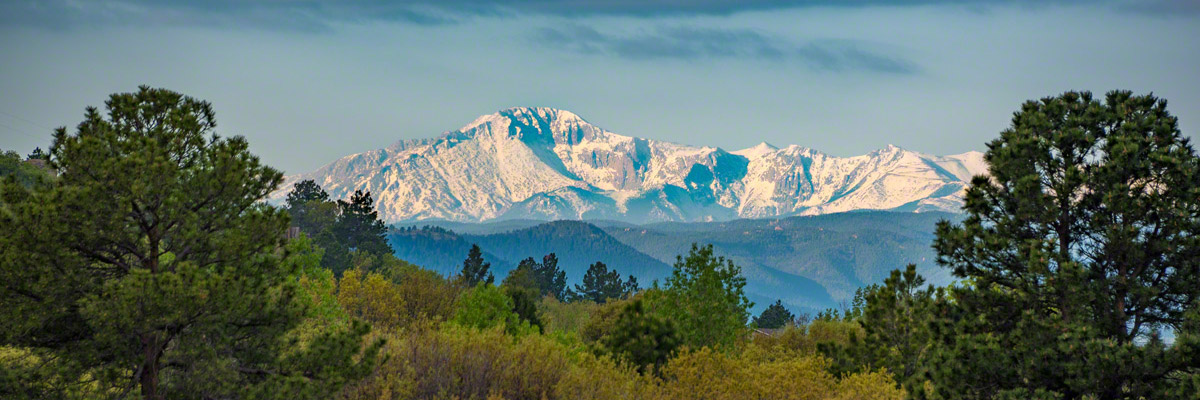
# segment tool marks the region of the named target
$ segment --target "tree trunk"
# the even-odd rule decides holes
[[[157,341],[151,334],[143,337],[142,341],[143,349],[143,364],[141,368],[141,374],[139,378],[143,400],[157,400],[161,398],[158,392],[158,346]]]

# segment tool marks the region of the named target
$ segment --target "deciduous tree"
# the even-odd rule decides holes
[[[666,279],[660,298],[654,299],[653,307],[677,324],[684,344],[697,348],[705,346],[728,346],[745,337],[749,315],[748,309],[753,305],[746,297],[744,291],[746,280],[740,274],[741,268],[723,257],[715,256],[711,245],[701,246],[693,244],[687,257],[678,256],[671,276]]]

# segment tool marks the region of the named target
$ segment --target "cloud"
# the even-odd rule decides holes
[[[910,61],[883,53],[862,42],[846,40],[822,40],[799,43],[753,30],[685,27],[662,28],[630,35],[616,35],[605,33],[584,25],[574,25],[562,28],[541,28],[530,38],[536,43],[581,54],[615,56],[632,60],[676,59],[684,60],[707,59],[739,59],[797,61],[815,70],[838,71],[862,71],[906,74],[918,72],[918,68]]]
[[[0,25],[7,26],[15,25],[62,29],[97,26],[191,26],[243,28],[311,32],[331,31],[339,24],[378,21],[402,22],[420,25],[441,25],[458,23],[461,17],[445,9],[418,1],[389,2],[385,1],[281,0],[217,0],[200,2],[177,0],[19,0],[15,1],[0,1]]]
[[[97,25],[186,25],[320,31],[332,29],[338,24],[368,21],[388,21],[427,25],[455,24],[469,18],[483,16],[510,16],[530,14],[570,17],[609,16],[649,17],[691,15],[728,15],[740,12],[818,7],[848,8],[882,6],[956,6],[977,7],[1016,5],[1033,7],[1051,5],[1089,5],[1154,14],[1177,15],[1200,15],[1200,8],[1195,0],[821,0],[510,0],[503,1],[487,0],[213,0],[201,2],[182,0],[0,0],[0,24],[66,28]]]

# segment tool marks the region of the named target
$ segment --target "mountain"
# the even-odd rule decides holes
[[[555,253],[560,267],[567,271],[569,283],[580,283],[585,272],[592,263],[600,261],[620,272],[624,276],[632,274],[647,285],[651,280],[664,278],[671,273],[671,267],[666,263],[643,253],[617,240],[600,228],[586,222],[560,220],[502,232],[483,234],[460,234],[440,226],[431,225],[390,229],[388,239],[396,256],[407,261],[449,276],[459,273],[464,259],[472,244],[478,244],[484,252],[485,261],[492,263],[491,270],[500,280],[523,259],[530,256],[540,263],[544,255]],[[485,227],[482,231],[492,230]]]
[[[457,274],[471,244],[479,244],[498,279],[502,279],[522,258],[533,257],[539,261],[544,254],[555,252],[570,284],[579,283],[591,262],[601,261],[624,276],[632,274],[645,286],[668,275],[677,255],[686,255],[692,243],[713,244],[715,253],[732,260],[743,269],[748,297],[756,303],[755,312],[778,299],[796,310],[814,311],[849,303],[856,288],[883,281],[892,270],[913,262],[930,282],[941,285],[951,282],[946,270],[935,265],[931,243],[936,222],[943,219],[958,220],[961,215],[941,212],[911,213],[869,211],[768,219],[743,219],[720,222],[670,222],[642,225],[614,222],[553,221],[529,225],[531,221],[522,221],[504,230],[495,222],[475,225],[458,222],[433,222],[423,227],[393,228],[388,237],[398,257],[448,275]],[[453,226],[466,232],[488,232],[484,233],[456,233],[445,226]]]
[[[931,247],[936,223],[943,219],[958,221],[961,215],[941,212],[907,213],[869,211],[810,216],[701,223],[659,223],[636,227],[611,227],[604,230],[617,239],[658,260],[669,261],[693,243],[712,244],[716,254],[725,256],[741,266],[752,291],[776,295],[785,302],[812,307],[830,307],[851,300],[855,289],[884,280],[894,270],[913,262],[929,282],[944,285],[951,281],[948,271],[934,264],[935,254]],[[795,277],[819,284],[819,293],[797,281]]]
[[[661,221],[711,221],[801,215],[814,215],[859,210],[887,210],[911,212],[956,211],[962,205],[962,193],[971,176],[987,172],[980,152],[941,157],[922,154],[892,146],[857,157],[835,157],[796,145],[778,148],[765,143],[734,152],[712,147],[698,147],[619,135],[593,125],[571,112],[548,108],[514,108],[481,117],[463,127],[434,139],[404,140],[382,149],[346,156],[310,173],[289,176],[272,198],[279,202],[299,179],[312,179],[336,198],[347,198],[355,189],[372,192],[382,218],[389,222],[436,220],[471,222],[507,220],[603,220],[638,223]]]

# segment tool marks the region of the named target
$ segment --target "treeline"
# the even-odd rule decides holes
[[[388,238],[398,257],[448,275],[456,274],[459,269],[457,263],[472,245],[478,245],[484,250],[483,257],[493,264],[493,272],[504,275],[529,256],[540,258],[552,252],[556,254],[558,265],[569,273],[568,282],[578,283],[589,266],[598,261],[619,266],[621,273],[637,276],[646,280],[660,279],[669,274],[669,266],[617,240],[602,230],[584,221],[554,221],[502,233],[483,235],[460,234],[443,228],[428,226],[419,228],[415,226],[391,228]]]
[[[498,281],[477,245],[468,250],[459,273],[449,278],[399,259],[379,245],[383,232],[367,192],[334,202],[311,182],[296,185],[285,209],[261,202],[281,181],[279,172],[260,164],[240,137],[217,137],[210,105],[163,89],[113,95],[104,114],[90,108],[75,132],[57,131],[48,159],[51,170],[31,182],[7,173],[0,189],[0,311],[0,398],[184,398],[839,399],[1053,399],[1194,398],[1200,391],[1200,234],[1200,161],[1160,99],[1114,91],[1101,100],[1073,92],[1024,104],[986,154],[991,176],[975,178],[966,193],[965,220],[940,223],[933,244],[940,263],[960,280],[949,288],[927,286],[913,265],[859,291],[850,307],[797,318],[778,301],[752,319],[740,266],[699,244],[678,257],[669,276],[645,288],[596,262],[581,283],[569,288],[556,255],[528,258]],[[302,236],[287,238],[288,227],[301,224]]]

